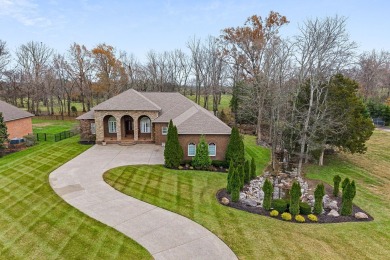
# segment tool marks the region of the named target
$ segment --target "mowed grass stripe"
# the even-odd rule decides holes
[[[129,166],[112,169],[104,174],[104,178],[110,185],[124,193],[152,204],[180,214],[193,220],[207,228],[223,240],[236,254],[239,258],[248,259],[282,258],[289,259],[360,259],[364,258],[385,259],[390,255],[390,219],[390,202],[386,196],[373,191],[383,187],[384,183],[379,183],[375,171],[371,171],[353,164],[341,156],[333,157],[333,162],[327,161],[325,167],[312,166],[306,168],[307,176],[332,184],[333,175],[337,174],[357,180],[358,190],[355,202],[375,217],[375,221],[362,223],[342,223],[334,224],[306,225],[284,222],[222,206],[217,202],[215,195],[218,190],[226,186],[226,174],[211,172],[170,170],[160,166]],[[257,160],[258,172],[262,171],[270,159],[268,150],[255,145],[253,136],[245,139],[247,158],[253,157]],[[388,165],[383,156],[377,156],[375,163],[381,165]],[[152,180],[159,174],[161,178],[158,192]],[[383,141],[387,144],[385,150],[390,152],[390,132]],[[149,182],[153,189],[142,187]],[[387,176],[384,172],[381,176]]]
[[[77,144],[78,136],[55,143],[49,142],[42,142],[37,146],[0,158],[0,258],[9,259],[113,259],[117,258],[138,259],[151,259],[151,255],[142,247],[134,241],[113,229],[90,218],[64,202],[52,189],[49,184],[49,173],[90,147]]]

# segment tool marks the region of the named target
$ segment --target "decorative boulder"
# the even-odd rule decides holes
[[[335,210],[332,209],[328,214],[328,216],[337,217],[339,217],[339,213]]]
[[[331,201],[327,206],[326,208],[332,209],[336,211],[340,210],[339,209],[337,203],[337,201]]]
[[[368,218],[367,214],[366,214],[362,212],[358,212],[356,213],[355,214],[355,218],[358,219],[368,219]]]
[[[253,207],[256,207],[257,206],[257,202],[255,200],[251,199],[246,199],[242,201],[244,202],[242,203],[245,203],[245,205]]]
[[[246,199],[246,194],[242,192],[240,192],[240,200],[242,200]]]
[[[230,202],[228,198],[224,197],[221,199],[221,203],[224,205],[228,205]]]

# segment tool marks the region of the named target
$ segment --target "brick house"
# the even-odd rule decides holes
[[[210,112],[195,103],[179,93],[151,92],[140,92],[130,89],[97,105],[88,112],[76,118],[80,121],[81,141],[90,141],[95,140],[99,145],[103,141],[109,144],[113,143],[125,145],[139,143],[154,143],[158,145],[165,145],[169,121],[172,119],[178,130],[179,141],[184,151],[184,160],[190,160],[195,155],[196,149],[200,136],[204,135],[206,140],[209,144],[209,152],[212,160],[224,160],[226,150],[231,130],[228,126]]]
[[[22,137],[32,133],[32,121],[31,119],[34,115],[18,108],[5,102],[0,100],[0,111],[2,114],[7,127],[7,130],[9,135],[8,139],[18,138],[22,138]]]

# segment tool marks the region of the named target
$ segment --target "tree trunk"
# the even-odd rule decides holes
[[[323,166],[324,158],[324,153],[325,149],[324,146],[321,150],[321,153],[319,159],[319,166]]]

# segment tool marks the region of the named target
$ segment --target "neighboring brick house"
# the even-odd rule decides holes
[[[198,105],[179,93],[153,92],[140,92],[130,89],[93,107],[90,111],[76,118],[80,121],[81,137],[81,141],[89,141],[96,140],[96,143],[102,143],[103,140],[107,143],[128,144],[139,143],[154,143],[160,145],[165,145],[169,121],[172,119],[178,130],[179,140],[184,152],[184,160],[189,160],[195,155],[196,149],[200,136],[203,134],[209,144],[209,149],[210,157],[214,160],[224,160],[226,150],[231,130],[228,126],[210,112]]]
[[[0,100],[0,111],[2,114],[7,127],[7,131],[9,135],[9,139],[17,138],[21,138],[31,133],[32,133],[32,121],[31,119],[34,115],[18,108],[5,102]]]

